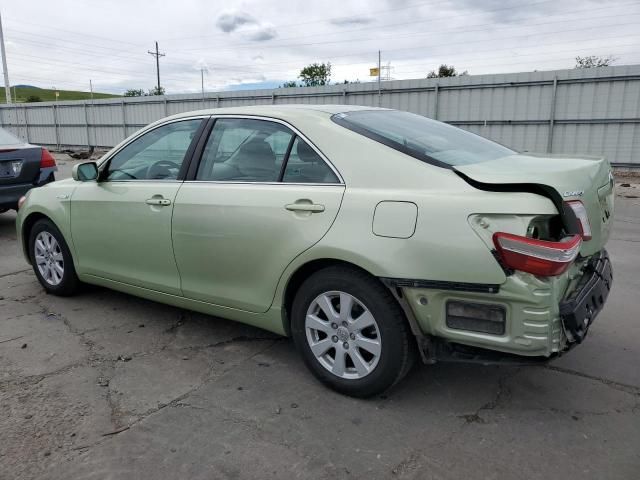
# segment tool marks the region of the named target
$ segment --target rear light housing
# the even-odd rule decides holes
[[[557,242],[540,240],[502,232],[496,232],[493,236],[493,241],[500,259],[506,267],[544,277],[560,275],[566,271],[578,255],[582,242],[582,238],[579,234],[568,237],[563,241]]]
[[[582,240],[587,241],[592,238],[592,233],[590,224],[586,209],[582,201],[578,200],[567,201],[566,203],[573,211],[578,220],[581,230]]]
[[[40,168],[47,168],[56,167],[56,161],[52,154],[46,149],[42,147],[41,159],[40,164]]]

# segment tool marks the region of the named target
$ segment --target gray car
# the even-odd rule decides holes
[[[32,145],[24,142],[6,130],[0,128],[0,214],[10,209],[17,209],[19,199],[29,190],[55,180],[54,173],[57,168],[55,159],[48,150],[40,146]]]

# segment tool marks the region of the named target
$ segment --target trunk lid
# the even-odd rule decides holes
[[[561,196],[563,201],[581,200],[586,208],[592,231],[592,239],[582,243],[581,254],[585,256],[591,255],[601,250],[609,237],[612,225],[614,188],[614,183],[610,165],[606,159],[599,157],[578,157],[558,155],[518,154],[482,162],[465,165],[455,165],[454,169],[474,181],[487,185],[503,186],[533,184],[551,188]]]
[[[38,178],[40,171],[41,148],[24,144],[22,145],[0,145],[0,185],[10,185],[30,183],[35,182]]]

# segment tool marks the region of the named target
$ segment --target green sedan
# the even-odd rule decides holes
[[[308,367],[318,379],[341,393],[363,397],[381,393],[401,380],[418,358],[427,363],[452,360],[536,362],[550,359],[581,343],[606,300],[612,282],[611,265],[604,247],[612,226],[614,183],[609,163],[601,158],[521,154],[463,130],[407,112],[340,105],[294,105],[227,108],[180,114],[155,122],[115,147],[99,161],[75,165],[72,178],[29,191],[21,200],[16,229],[25,254],[44,290],[56,295],[71,295],[88,282],[160,302],[242,322],[291,337]]]

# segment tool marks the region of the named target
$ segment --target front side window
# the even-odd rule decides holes
[[[107,180],[176,180],[190,145],[200,126],[202,119],[194,119],[171,123],[154,129],[146,133],[126,146],[111,158],[105,174]]]
[[[338,124],[404,153],[429,163],[444,167],[477,163],[493,160],[515,154],[516,152],[494,142],[458,128],[411,113],[391,110],[361,110],[336,114],[331,119]]]

